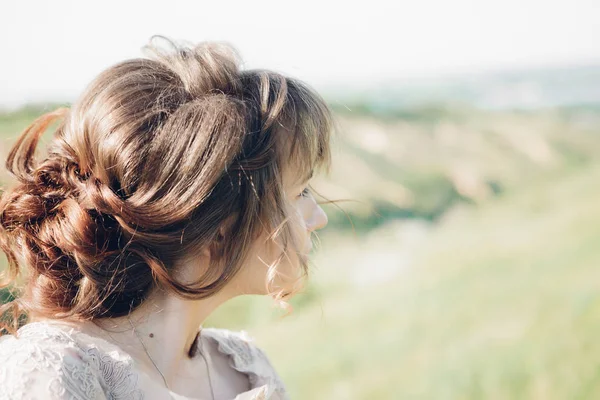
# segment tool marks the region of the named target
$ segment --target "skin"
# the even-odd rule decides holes
[[[182,395],[211,398],[206,366],[202,357],[189,357],[188,353],[202,324],[209,315],[225,302],[240,295],[251,294],[267,295],[268,291],[265,285],[268,264],[276,259],[277,252],[260,237],[253,246],[247,262],[238,275],[213,297],[200,300],[185,300],[159,290],[152,292],[148,299],[127,317],[112,318],[99,321],[72,321],[82,332],[107,340],[129,354],[135,361],[140,373],[140,385],[149,394],[148,398],[165,398],[165,386],[157,368],[162,372],[171,391]],[[327,225],[327,216],[307,189],[308,181],[300,182],[288,171],[283,175],[284,189],[288,200],[291,223],[304,254],[299,256],[307,256],[312,247],[311,233]],[[211,371],[210,376],[216,397],[232,398],[241,392],[250,390],[248,377],[232,369],[224,357],[208,339],[203,339],[204,349],[216,371]],[[206,250],[197,259],[187,260],[178,270],[182,280],[194,279],[210,264],[210,253]],[[298,274],[299,264],[297,259],[289,258],[282,261],[278,268],[279,274],[276,279],[276,288],[289,288]],[[131,327],[131,322],[144,343],[147,354]],[[154,367],[148,353],[156,365]]]

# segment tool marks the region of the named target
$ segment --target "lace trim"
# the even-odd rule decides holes
[[[68,335],[44,330],[37,330],[33,327],[19,331],[19,339],[7,335],[0,340],[0,358],[3,364],[0,370],[0,398],[7,399],[45,398],[58,399],[72,399],[83,400],[100,398],[101,390],[97,377],[98,375],[90,366],[83,363],[80,357],[81,353],[73,341],[69,339]]]
[[[103,393],[107,399],[116,400],[124,399],[143,400],[143,392],[138,386],[138,375],[134,370],[134,360],[124,351],[117,346],[100,338],[88,335],[73,328],[46,322],[32,322],[19,329],[18,339],[8,335],[0,338],[0,360],[7,360],[10,355],[12,363],[18,367],[18,371],[9,372],[10,368],[0,368],[0,382],[11,384],[0,388],[0,398],[13,398],[24,399],[29,387],[33,371],[42,369],[54,371],[48,387],[53,398],[85,400],[99,398]],[[228,356],[231,367],[248,376],[252,388],[250,392],[240,394],[238,398],[246,399],[248,394],[253,394],[252,399],[289,400],[284,384],[273,368],[263,351],[252,343],[253,339],[245,331],[237,332],[215,328],[202,328],[202,334],[216,341],[218,351]],[[84,340],[75,340],[80,334]],[[99,348],[93,341],[103,344]],[[69,362],[65,362],[65,357],[69,357]]]
[[[218,350],[229,357],[230,366],[240,372],[248,375],[252,389],[262,386],[268,386],[268,391],[265,395],[267,399],[280,400],[290,400],[285,387],[279,376],[274,369],[265,353],[258,347],[252,343],[255,340],[245,331],[236,332],[225,329],[211,328],[202,328],[202,334],[214,339],[217,343]],[[272,396],[275,392],[277,397]]]
[[[64,398],[66,388],[76,387],[86,394],[82,399],[93,399],[97,397],[96,388],[100,387],[107,399],[116,400],[143,400],[143,392],[138,386],[138,375],[134,370],[134,363],[132,357],[124,356],[113,346],[113,350],[107,351],[99,347],[94,343],[82,342],[75,339],[75,335],[81,333],[72,328],[66,329],[44,322],[31,322],[20,329],[16,340],[29,339],[30,344],[41,351],[42,347],[34,343],[42,340],[44,348],[50,346],[54,348],[61,347],[74,349],[80,361],[68,363],[63,360],[58,349],[52,352],[44,351],[45,361],[37,360],[34,364],[44,362],[49,365],[62,367],[57,379],[53,380],[52,385],[57,398]]]

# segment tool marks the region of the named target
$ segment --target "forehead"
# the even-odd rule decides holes
[[[287,109],[276,119],[271,128],[275,139],[274,143],[277,161],[283,182],[284,187],[291,187],[305,185],[307,181],[311,179],[316,170],[328,169],[330,161],[330,146],[329,142],[330,132],[333,128],[326,106],[320,107],[318,101],[310,97],[306,99],[296,100],[293,108]],[[288,107],[290,102],[286,103]]]
[[[282,180],[285,187],[293,187],[302,185],[312,178],[314,174],[315,155],[311,152],[309,147],[304,144],[301,137],[302,133],[279,126],[275,133],[277,138],[278,156],[278,162],[282,176]]]
[[[307,171],[289,162],[283,169],[283,183],[285,187],[295,187],[304,185],[312,178],[314,174],[314,170]]]
[[[305,155],[301,150],[297,149],[294,153],[290,153],[288,147],[288,151],[284,152],[280,158],[279,162],[283,185],[286,187],[294,187],[303,185],[313,177],[314,171],[312,163],[310,162],[309,155]]]

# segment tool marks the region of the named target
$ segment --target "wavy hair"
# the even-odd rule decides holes
[[[146,57],[127,60],[105,70],[96,77],[70,109],[65,107],[43,115],[26,128],[7,155],[6,168],[16,179],[16,186],[0,194],[0,249],[6,253],[9,265],[2,287],[16,283],[22,275],[24,282],[16,299],[0,308],[4,331],[15,331],[30,314],[58,318],[75,317],[85,319],[115,317],[127,314],[144,301],[156,285],[186,299],[202,299],[219,292],[240,270],[251,245],[265,230],[282,251],[278,261],[297,248],[287,218],[281,171],[292,164],[303,177],[330,164],[330,137],[336,126],[326,102],[310,87],[299,80],[265,69],[243,70],[239,52],[227,42],[202,42],[196,45],[181,44],[155,36],[145,48]],[[173,267],[183,257],[208,247],[215,256],[214,263],[196,283],[185,284],[174,278]],[[52,125],[57,125],[44,160],[34,158],[40,136]],[[272,282],[277,262],[269,270],[267,288]],[[280,291],[271,295],[280,300],[289,295]],[[303,279],[308,275],[308,266],[302,261]]]

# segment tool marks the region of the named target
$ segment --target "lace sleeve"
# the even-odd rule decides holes
[[[0,398],[14,400],[37,399],[78,400],[107,400],[96,375],[88,363],[84,362],[81,357],[80,350],[67,344],[47,343],[21,338],[17,339],[11,336],[0,337]]]
[[[254,343],[254,339],[244,331],[237,332],[224,329],[206,328],[203,331],[214,337],[218,342],[218,347],[221,352],[230,356],[233,367],[237,370],[248,375],[251,384],[253,388],[257,388],[266,385],[270,388],[269,393],[263,397],[272,400],[289,400],[289,395],[281,378],[273,366],[265,352]]]
[[[259,347],[253,344],[251,345],[254,348],[252,349],[256,357],[256,362],[258,370],[262,370],[264,375],[265,374],[272,376],[272,382],[274,382],[275,392],[276,397],[273,399],[289,400],[289,396],[287,392],[286,388],[280,376],[270,361],[270,360],[264,351]]]

